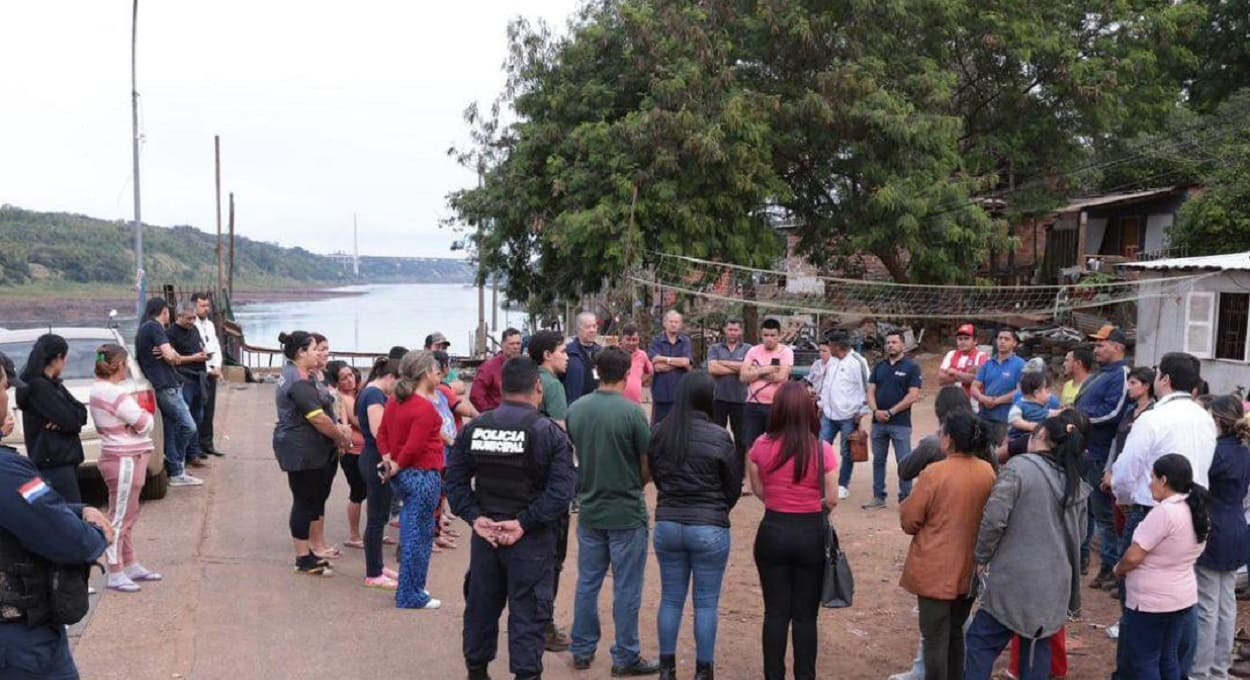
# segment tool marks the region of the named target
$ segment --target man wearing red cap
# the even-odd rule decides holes
[[[978,411],[976,403],[971,394],[971,384],[975,380],[980,367],[986,363],[988,356],[979,349],[975,340],[975,327],[971,324],[963,324],[957,329],[956,336],[957,348],[946,354],[939,368],[938,381],[940,386],[958,385],[965,391],[973,407],[974,412]]]

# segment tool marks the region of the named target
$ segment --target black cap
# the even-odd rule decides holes
[[[25,383],[21,379],[17,370],[12,360],[4,353],[0,351],[0,367],[2,367],[7,377],[9,386],[16,388],[25,387]]]

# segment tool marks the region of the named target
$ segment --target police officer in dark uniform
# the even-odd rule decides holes
[[[506,603],[509,610],[508,637],[510,669],[518,680],[541,678],[546,626],[552,621],[556,521],[572,499],[575,483],[571,444],[561,428],[537,411],[543,397],[537,365],[527,356],[510,359],[503,368],[501,406],[470,422],[457,438],[449,459],[444,485],[454,513],[473,526],[463,634],[463,649],[470,680],[488,680],[487,665],[495,658],[498,644],[499,618]]]
[[[33,464],[11,447],[0,446],[0,680],[76,680],[80,678],[70,652],[65,625],[77,621],[86,611],[86,571],[83,565],[97,561],[113,538],[113,529],[105,515],[93,507],[67,504],[41,477]],[[11,381],[18,382],[10,360],[0,353],[0,429],[9,415],[7,391]],[[73,567],[73,571],[58,571],[62,567]]]

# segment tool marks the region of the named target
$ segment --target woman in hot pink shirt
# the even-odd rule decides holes
[[[1114,569],[1114,575],[1126,580],[1125,606],[1120,625],[1117,677],[1177,679],[1183,677],[1178,654],[1182,633],[1198,599],[1194,564],[1202,552],[1210,528],[1206,490],[1193,482],[1192,468],[1188,460],[1179,454],[1166,454],[1153,464],[1150,490],[1156,504],[1134,531],[1132,544]]]
[[[794,645],[794,678],[816,678],[817,622],[824,569],[824,514],[836,506],[838,459],[831,445],[818,439],[819,425],[814,402],[799,382],[786,382],[775,394],[767,428],[750,449],[748,471],[753,493],[765,503],[766,512],[755,537],[754,554],[765,602],[763,633],[764,677],[784,678],[787,637],[792,630]]]

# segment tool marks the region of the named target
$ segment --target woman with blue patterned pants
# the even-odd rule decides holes
[[[436,398],[436,390],[441,377],[437,361],[431,352],[411,351],[400,360],[399,375],[394,394],[385,407],[376,440],[396,495],[402,500],[400,565],[396,603],[398,608],[437,609],[442,605],[425,590],[434,536],[433,515],[441,496],[441,473],[445,466],[444,445],[441,433],[443,420],[431,400]]]

